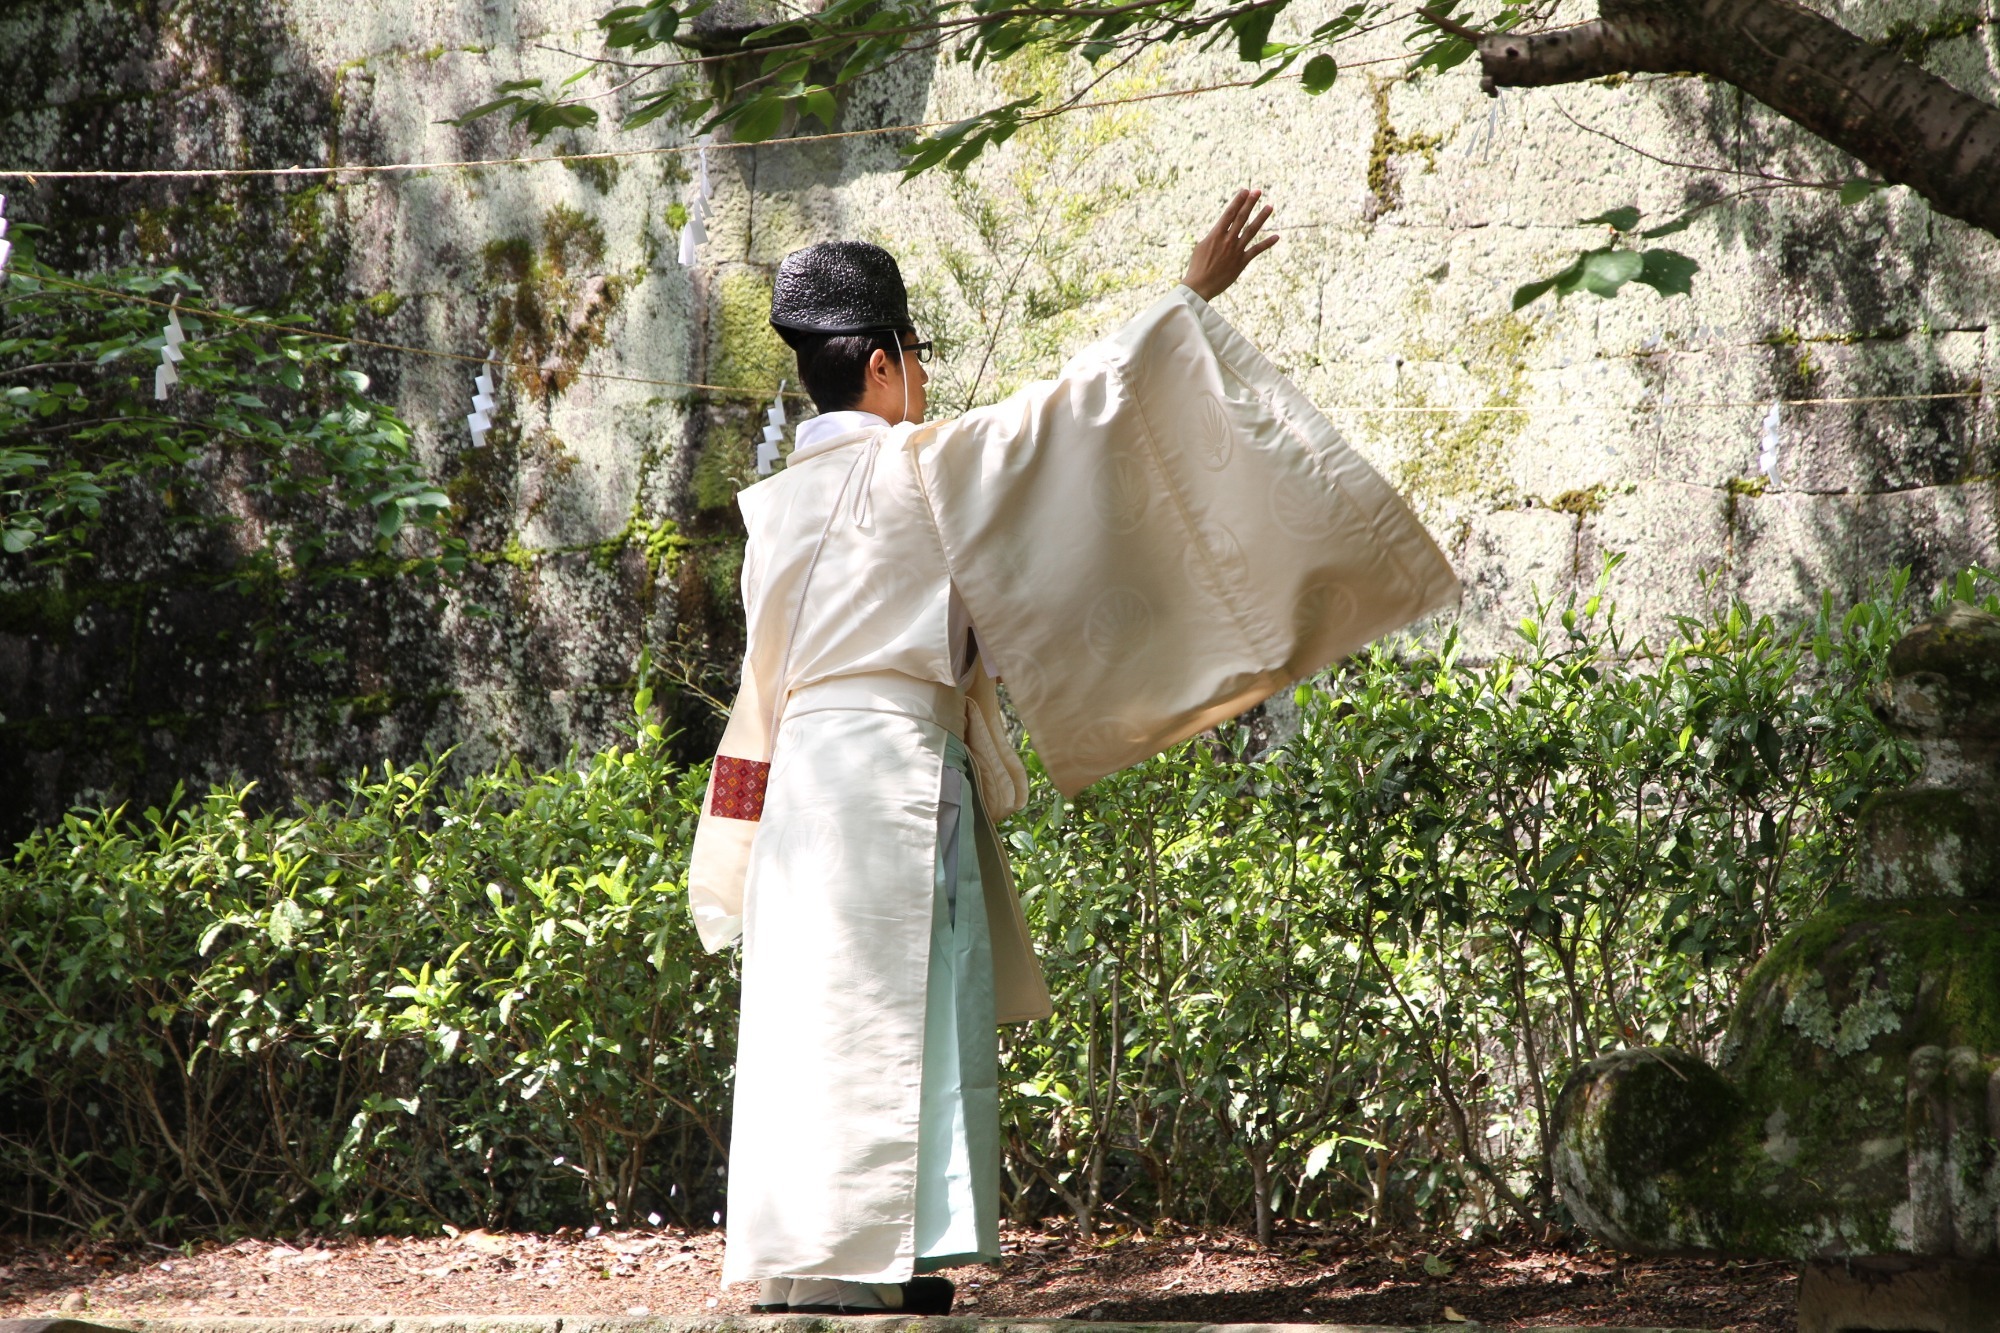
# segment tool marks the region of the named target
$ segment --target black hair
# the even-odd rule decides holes
[[[821,414],[853,408],[862,395],[865,371],[872,353],[879,348],[889,354],[893,363],[901,348],[901,335],[887,331],[852,334],[820,334],[782,329],[778,331],[797,353],[799,379]]]

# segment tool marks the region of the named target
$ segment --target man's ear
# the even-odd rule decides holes
[[[879,376],[886,381],[890,365],[886,352],[879,347],[871,352],[865,371],[866,376],[870,381]]]

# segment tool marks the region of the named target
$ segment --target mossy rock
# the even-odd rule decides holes
[[[2000,806],[1990,792],[1934,787],[1915,787],[1877,794],[1870,802],[1862,817],[1863,846],[1851,873],[1856,893],[1869,898],[2000,898]]]
[[[1903,1059],[1920,1046],[1971,1047],[2000,1056],[2000,905],[1947,899],[1917,899],[1895,902],[1852,902],[1818,914],[1784,936],[1749,976],[1731,1023],[1724,1070],[1754,1100],[1806,1081],[1814,1073],[1838,1077],[1860,1068],[1823,1063],[1816,1072],[1802,1067],[1804,1061]]]
[[[1879,898],[1944,896],[2000,899],[2000,617],[1957,602],[1939,616],[1914,628],[1891,650],[1890,677],[1874,687],[1870,704],[1890,729],[1911,744],[1920,769],[1905,788],[1877,796],[1862,816],[1863,841],[1851,877],[1858,894]]]
[[[1565,1200],[1578,1221],[1600,1239],[1621,1248],[1641,1251],[1698,1247],[1712,1243],[1705,1217],[1689,1209],[1689,1202],[1713,1193],[1713,1184],[1686,1179],[1686,1170],[1709,1171],[1703,1150],[1724,1136],[1744,1112],[1741,1096],[1729,1082],[1699,1058],[1669,1047],[1620,1051],[1587,1064],[1566,1085],[1554,1113],[1559,1132],[1554,1158],[1555,1174]]]
[[[1775,1259],[1908,1254],[1992,1258],[2000,1218],[2000,905],[1949,899],[1849,903],[1806,922],[1782,939],[1751,975],[1733,1020],[1722,1072],[1678,1051],[1625,1051],[1580,1070],[1557,1107],[1557,1175],[1566,1200],[1584,1225],[1608,1242],[1639,1253],[1705,1250]]]
[[[1888,665],[1892,677],[1935,676],[1968,702],[1981,718],[2000,729],[2000,617],[1962,602],[1955,602],[1936,618],[1916,626],[1891,649]]]

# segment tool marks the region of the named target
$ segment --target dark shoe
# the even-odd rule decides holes
[[[922,1275],[902,1284],[904,1299],[902,1313],[920,1315],[945,1315],[950,1312],[955,1296],[955,1285],[946,1278]]]
[[[871,1315],[907,1315],[932,1316],[949,1314],[955,1294],[955,1287],[948,1279],[925,1275],[900,1284],[904,1302],[897,1308],[833,1305],[793,1305],[785,1308],[786,1312],[797,1314]]]

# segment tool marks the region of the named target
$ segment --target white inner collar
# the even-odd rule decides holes
[[[818,415],[802,423],[796,430],[793,449],[789,461],[802,461],[889,428],[889,423],[877,414],[854,410],[845,410]]]

